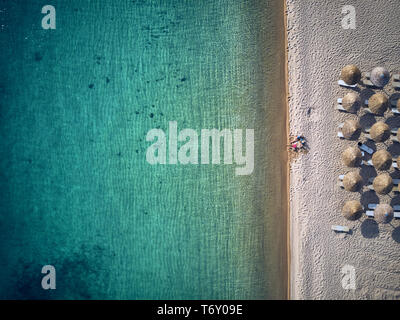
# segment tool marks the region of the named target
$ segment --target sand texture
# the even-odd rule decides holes
[[[379,203],[400,204],[400,195],[393,192],[384,196],[378,195],[364,186],[362,192],[349,193],[339,188],[337,177],[351,170],[341,163],[341,152],[349,146],[355,146],[357,141],[341,140],[337,137],[337,125],[347,119],[360,119],[363,129],[378,120],[386,121],[392,128],[400,126],[400,117],[396,118],[389,110],[384,117],[368,116],[363,108],[356,114],[340,113],[336,108],[336,100],[352,90],[337,86],[341,68],[349,63],[358,65],[363,74],[376,66],[384,66],[392,73],[400,73],[400,19],[400,6],[398,0],[357,0],[350,2],[325,0],[313,1],[286,0],[287,10],[289,97],[289,117],[290,135],[303,134],[308,140],[310,150],[292,161],[290,169],[290,189],[291,281],[290,290],[292,299],[400,299],[400,220],[394,220],[389,224],[379,224],[363,215],[359,221],[347,221],[340,213],[345,200],[360,200],[364,208],[369,203]],[[356,30],[346,30],[341,27],[342,7],[350,3],[356,8]],[[356,277],[356,290],[343,290],[341,269],[346,264],[354,266]],[[384,92],[389,98],[398,98],[400,93],[392,88],[392,78],[383,90],[369,89],[361,85],[357,89],[363,99],[368,98],[375,92]],[[393,155],[400,155],[400,145],[390,141],[385,143],[367,143],[377,150],[386,149]],[[337,224],[353,228],[350,234],[336,234],[330,227]],[[363,179],[378,175],[374,168],[365,166],[360,168]],[[395,178],[400,178],[400,172],[392,169],[388,172]],[[366,141],[364,132],[358,141]]]

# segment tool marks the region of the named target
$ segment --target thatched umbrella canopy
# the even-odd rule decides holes
[[[370,133],[371,138],[376,142],[383,142],[387,140],[390,136],[391,133],[390,128],[386,123],[379,121],[380,122],[376,122],[371,128]]]
[[[389,101],[388,99],[384,94],[380,93],[376,93],[369,98],[368,103],[368,107],[370,111],[374,114],[379,115],[383,115],[386,110],[388,109],[389,105]]]
[[[377,223],[388,223],[393,219],[394,213],[393,208],[388,204],[378,204],[374,211],[374,217]]]
[[[343,151],[342,156],[342,160],[343,164],[349,167],[356,167],[360,165],[362,160],[362,154],[359,148],[355,147],[349,147]]]
[[[361,99],[359,95],[357,93],[353,92],[349,92],[343,97],[342,101],[342,105],[344,109],[348,112],[353,113],[357,112],[357,111],[361,105]]]
[[[384,195],[385,194],[387,194],[392,190],[393,186],[393,181],[389,174],[385,173],[378,175],[373,181],[373,187],[376,193]]]
[[[375,152],[372,157],[372,162],[374,166],[377,170],[388,170],[391,168],[392,162],[392,157],[390,153],[388,151],[384,150],[380,150],[376,152]]]
[[[357,84],[360,81],[361,77],[361,73],[358,67],[354,65],[347,65],[342,69],[340,77],[346,84],[351,85]]]
[[[361,204],[358,200],[349,200],[351,201],[346,201],[342,209],[342,215],[348,220],[356,220],[360,218],[364,210]]]
[[[351,140],[357,139],[361,132],[361,128],[360,124],[358,120],[351,120],[349,119],[345,121],[343,127],[342,126],[342,131],[344,138]]]
[[[400,157],[399,155],[396,159],[396,162],[399,169],[400,167]]]
[[[372,70],[370,78],[371,82],[376,86],[381,88],[385,86],[389,81],[390,79],[390,74],[387,69],[386,69],[382,67],[377,67]]]
[[[361,188],[363,184],[363,180],[358,171],[354,171],[346,173],[343,179],[343,186],[346,191],[355,192],[359,191]]]
[[[400,111],[400,97],[397,101],[397,102],[396,106],[398,111]]]

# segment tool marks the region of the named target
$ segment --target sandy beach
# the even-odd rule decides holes
[[[386,121],[392,127],[400,127],[400,119],[394,117],[390,110],[382,117],[374,117],[366,114],[363,108],[356,114],[340,113],[336,108],[336,101],[352,90],[337,85],[342,67],[349,64],[356,64],[363,74],[378,66],[385,66],[392,73],[400,73],[399,52],[400,8],[398,0],[357,0],[350,2],[321,0],[312,2],[312,6],[306,5],[306,1],[286,0],[287,10],[288,63],[289,91],[289,125],[290,135],[302,134],[307,138],[310,149],[307,154],[302,154],[290,163],[290,299],[400,299],[400,220],[394,220],[389,224],[377,224],[363,215],[358,221],[348,221],[340,213],[345,200],[360,200],[364,208],[370,203],[400,204],[400,197],[393,192],[384,196],[378,195],[364,186],[362,192],[346,192],[338,187],[338,176],[352,170],[341,163],[341,152],[349,146],[355,146],[357,142],[338,139],[337,134],[337,125],[347,119],[359,119],[363,129],[378,120]],[[352,4],[356,10],[356,29],[342,29],[342,6]],[[346,265],[354,266],[356,285],[355,291],[342,288],[342,268]],[[371,90],[360,85],[358,90],[363,100],[377,92],[384,92],[388,97],[397,98],[400,94],[393,89],[391,81],[383,90]],[[387,141],[386,143],[369,144],[377,150],[386,149],[393,155],[400,155],[400,146]],[[348,234],[337,234],[330,229],[332,225],[349,226],[353,230]],[[377,173],[371,166],[360,169],[363,178],[374,177]],[[400,178],[400,173],[392,168],[389,173],[395,178]],[[366,141],[364,132],[358,141]]]

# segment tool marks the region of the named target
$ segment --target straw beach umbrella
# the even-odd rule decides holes
[[[376,142],[383,142],[387,140],[390,136],[391,132],[390,133],[390,128],[386,123],[379,121],[380,122],[376,122],[371,128],[370,133],[371,139],[375,141]]]
[[[345,175],[343,179],[343,186],[346,191],[355,192],[359,191],[361,188],[363,184],[363,182],[362,178],[358,172],[356,171],[352,171],[354,172],[349,172],[346,174]]]
[[[389,81],[390,79],[390,74],[387,69],[386,69],[382,67],[377,67],[372,70],[370,78],[371,82],[377,87],[383,88]]]
[[[358,200],[349,200],[351,201],[346,201],[342,209],[342,215],[348,220],[356,220],[360,218],[364,210],[361,204]]]
[[[341,72],[340,79],[344,81],[346,84],[351,85],[357,84],[360,81],[361,77],[361,73],[358,67],[354,65],[346,65],[342,70]]]
[[[389,170],[392,164],[392,157],[390,153],[388,151],[384,150],[379,150],[373,154],[372,159],[373,166],[378,170]]]
[[[349,147],[343,151],[342,156],[342,160],[343,164],[349,167],[356,167],[360,165],[362,160],[362,154],[359,148],[355,147]]]
[[[373,181],[373,187],[376,193],[384,195],[385,194],[387,194],[392,190],[393,186],[393,181],[389,174],[385,173],[378,175]]]
[[[357,93],[353,92],[349,92],[343,97],[342,101],[342,105],[343,107],[347,112],[354,113],[358,110],[361,104],[361,99],[359,95]]]
[[[400,112],[400,97],[397,101],[396,106],[398,111]]]
[[[393,208],[388,204],[378,204],[374,211],[374,217],[377,223],[388,223],[392,220],[394,215]]]
[[[368,107],[370,111],[374,114],[379,115],[383,115],[386,110],[387,110],[389,106],[389,102],[387,97],[384,94],[380,93],[376,93],[369,98],[368,103]]]
[[[361,128],[360,124],[358,120],[346,120],[342,128],[342,132],[345,139],[347,139],[352,140],[357,138],[361,132]]]
[[[400,168],[400,157],[399,155],[396,159],[397,167]]]

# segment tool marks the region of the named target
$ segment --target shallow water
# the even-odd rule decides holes
[[[271,0],[262,5],[255,1],[117,1],[70,1],[51,1],[56,9],[56,30],[42,30],[41,25],[43,1],[0,1],[1,32],[0,73],[0,298],[45,299],[246,299],[284,298],[286,290],[286,254],[283,197],[285,164],[279,156],[284,141],[285,111],[282,104],[282,79],[281,8]],[[149,129],[158,128],[168,131],[168,121],[177,121],[179,129],[255,129],[255,169],[251,176],[235,176],[235,165],[151,165],[146,162],[146,150],[150,144],[145,138]],[[40,286],[42,265],[53,264],[57,272],[57,289],[44,291]]]

